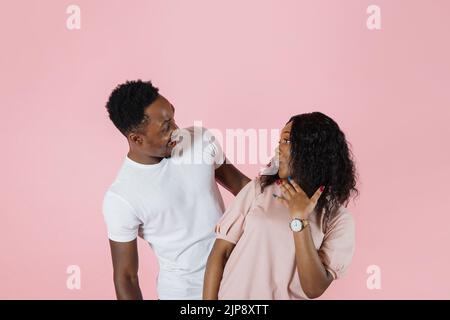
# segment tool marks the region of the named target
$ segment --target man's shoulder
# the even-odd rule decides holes
[[[115,178],[109,186],[105,192],[104,198],[121,198],[126,201],[130,201],[129,196],[130,192],[133,188],[133,184],[132,173],[125,160],[117,173]]]
[[[114,183],[107,188],[107,189],[104,194],[104,202],[112,202],[119,201],[129,203],[129,200],[126,193],[123,192],[123,188],[120,187],[120,184]]]

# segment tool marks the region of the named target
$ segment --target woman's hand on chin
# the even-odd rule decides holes
[[[288,176],[288,181],[279,179],[276,183],[281,187],[282,197],[277,197],[278,201],[281,201],[289,210],[292,218],[296,218],[306,220],[314,209],[324,189],[324,185],[319,188],[310,199],[307,195],[295,181]]]

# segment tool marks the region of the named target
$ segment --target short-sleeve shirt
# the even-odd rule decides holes
[[[275,184],[268,185],[262,193],[258,177],[243,188],[226,211],[216,226],[216,234],[218,239],[222,239],[236,244],[225,266],[219,292],[219,299],[281,299],[285,300],[298,299],[308,299],[302,290],[296,266],[295,249],[294,239],[290,227],[291,218],[288,209],[281,203],[274,199],[273,194],[281,195],[280,187]],[[352,259],[355,243],[355,233],[354,220],[345,207],[341,207],[326,218],[325,214],[313,211],[309,218],[312,237],[320,258],[326,270],[336,279],[344,275]]]
[[[136,239],[138,235],[147,240],[157,256],[160,267],[157,286],[159,299],[201,299],[204,273],[207,259],[215,239],[214,227],[224,211],[224,204],[215,180],[215,170],[226,160],[220,147],[208,130],[198,127],[185,129],[182,143],[185,144],[182,152],[163,159],[158,164],[150,165],[140,164],[126,157],[117,177],[106,193],[103,204],[103,212],[107,226],[109,239],[118,242],[128,242]]]

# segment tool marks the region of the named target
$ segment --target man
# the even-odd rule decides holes
[[[115,288],[118,299],[142,299],[138,278],[138,264],[137,239],[138,235],[147,240],[157,256],[160,268],[157,286],[159,299],[201,299],[202,295],[203,277],[207,259],[215,239],[214,227],[224,210],[224,206],[216,181],[235,195],[251,180],[230,164],[226,163],[220,147],[206,130],[201,128],[178,129],[174,119],[175,108],[151,83],[138,80],[127,82],[116,87],[110,96],[107,105],[109,116],[113,123],[128,140],[129,151],[115,181],[106,192],[103,205],[104,218],[107,225],[113,263]]]

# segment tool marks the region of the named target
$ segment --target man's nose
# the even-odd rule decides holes
[[[177,141],[175,140],[173,140],[169,142],[169,147],[171,148],[175,147],[175,146],[177,143]]]
[[[174,147],[176,145],[179,138],[178,135],[179,129],[177,125],[175,125],[175,129],[171,132],[171,139],[170,137],[171,141],[169,143],[169,147]]]

